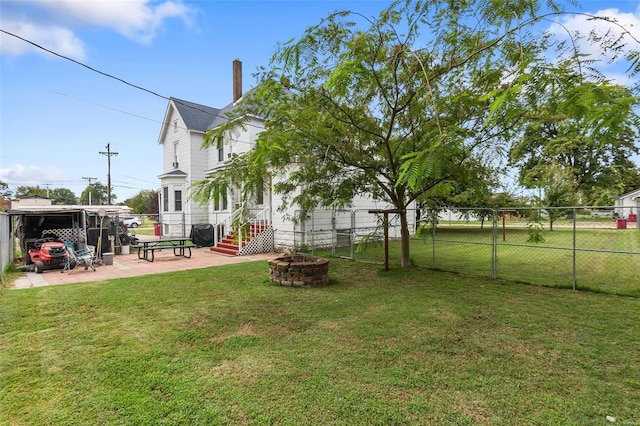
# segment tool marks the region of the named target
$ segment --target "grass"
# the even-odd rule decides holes
[[[640,230],[594,229],[578,229],[576,236],[576,288],[612,294],[640,297],[640,279],[638,275],[640,244]],[[545,231],[544,235],[545,241],[540,244],[529,244],[527,230],[522,227],[507,228],[503,236],[501,228],[497,235],[496,260],[496,276],[500,279],[564,288],[573,288],[573,228],[555,228],[553,232]],[[417,266],[479,276],[491,277],[493,272],[492,242],[493,234],[490,226],[481,229],[477,226],[444,226],[437,229],[435,245],[431,237],[412,240],[411,249],[412,263]],[[375,245],[355,254],[358,260],[383,262],[383,245]],[[400,243],[392,240],[389,253],[391,265],[400,265]],[[344,247],[337,253],[349,257],[349,247]]]
[[[606,416],[614,416],[619,424],[640,424],[640,300],[603,295],[515,284],[430,271],[381,271],[379,266],[331,259],[331,286],[312,289],[294,289],[272,285],[267,279],[267,264],[260,262],[100,282],[1,292],[0,318],[0,424],[60,425],[159,424],[278,424],[389,425],[393,424],[510,425],[604,424]]]

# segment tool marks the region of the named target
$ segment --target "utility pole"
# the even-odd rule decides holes
[[[106,146],[107,152],[103,151],[99,152],[99,154],[104,155],[106,155],[108,160],[108,166],[107,185],[108,197],[107,204],[111,206],[111,183],[110,164],[110,160],[111,156],[115,156],[119,154],[117,152],[113,152],[110,150],[110,146],[109,142]]]
[[[51,184],[43,184],[44,187],[45,185],[47,192],[47,198],[50,198],[50,195],[49,188]]]
[[[97,180],[97,178],[89,177],[82,177],[82,179],[90,181],[89,182],[89,192],[88,190],[89,197],[89,205],[92,205],[92,201],[91,198],[92,194],[92,190],[91,183],[92,185],[92,180]]]

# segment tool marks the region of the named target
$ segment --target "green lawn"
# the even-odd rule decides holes
[[[0,424],[58,425],[259,424],[305,425],[314,424],[352,425],[393,424],[509,425],[606,424],[606,416],[616,417],[616,424],[640,424],[640,300],[636,299],[510,283],[423,270],[382,272],[379,266],[331,259],[331,286],[304,290],[269,284],[266,261],[119,280],[21,290],[3,290],[0,311]]]
[[[486,277],[492,277],[495,268],[496,277],[505,280],[572,289],[574,260],[572,248],[574,243],[573,227],[558,227],[544,233],[544,242],[537,244],[527,243],[528,233],[525,227],[512,227],[505,230],[499,229],[497,235],[496,260],[493,264],[493,231],[489,225],[482,229],[478,226],[442,226],[437,229],[435,241],[429,236],[423,239],[413,239],[411,245],[411,259],[415,266]],[[576,288],[613,294],[640,297],[640,231],[633,229],[600,229],[584,228],[577,231],[575,241],[577,249],[575,261],[576,271]],[[379,244],[356,253],[356,260],[382,262],[384,258],[383,246]],[[400,265],[400,245],[398,241],[391,241],[389,253],[390,265],[395,266]],[[337,255],[349,257],[349,247],[342,247]]]

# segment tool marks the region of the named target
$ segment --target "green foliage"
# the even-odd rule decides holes
[[[130,198],[124,201],[125,205],[131,208],[133,213],[142,214],[159,214],[158,192],[154,190],[140,190],[137,194]]]
[[[559,207],[568,207],[578,205],[578,198],[575,185],[573,181],[571,173],[556,163],[553,163],[548,165],[544,172],[543,178],[539,184],[544,190],[544,196],[541,201],[542,205],[549,208],[545,209],[549,219],[550,227],[550,231],[553,231],[553,224],[555,220],[566,215],[572,209],[563,209]]]
[[[47,188],[41,188],[38,186],[18,186],[16,189],[15,198],[18,199],[24,198],[30,196],[36,196],[47,197]]]
[[[367,250],[374,247],[384,247],[384,240],[381,235],[380,231],[372,231],[372,232],[359,236],[355,242],[357,244],[355,252],[358,254],[364,253]]]
[[[18,199],[34,195],[51,198],[52,205],[74,205],[78,203],[78,200],[75,194],[70,189],[64,188],[57,188],[51,189],[41,188],[38,186],[17,186],[15,197]]]
[[[87,205],[91,204],[96,205],[106,204],[108,199],[108,188],[104,185],[98,181],[86,187],[82,192],[79,200],[80,204]],[[118,198],[112,191],[111,196],[111,200],[112,202]],[[91,193],[91,203],[89,203],[89,193]]]
[[[545,51],[562,48],[547,37],[531,30],[541,20],[563,13],[557,2],[546,1],[547,14],[541,14],[541,1],[511,2],[492,1],[456,2],[438,0],[416,1],[396,1],[373,20],[351,11],[335,12],[300,36],[279,46],[268,68],[259,70],[259,84],[229,116],[228,122],[207,133],[204,147],[216,147],[230,132],[257,116],[264,117],[266,130],[260,134],[254,151],[231,160],[226,169],[196,184],[194,198],[206,203],[224,183],[240,183],[245,196],[270,177],[275,191],[283,195],[282,210],[293,204],[306,211],[319,206],[336,207],[347,205],[359,194],[371,194],[403,211],[415,201],[424,202],[434,194],[480,182],[467,189],[467,201],[490,198],[491,179],[486,178],[511,141],[522,133],[522,123],[532,105],[543,106],[546,102],[543,77],[548,73]],[[580,64],[580,54],[562,65],[567,89],[557,103],[568,114],[579,114],[568,126],[576,130],[586,124],[591,131],[578,140],[597,140],[599,131],[618,135],[628,125],[624,118],[635,101],[631,95],[608,85],[575,85],[575,80],[565,71]],[[617,110],[613,116],[590,110],[601,105]],[[402,265],[409,266],[409,244],[405,241]],[[404,220],[403,239],[410,237]]]
[[[216,176],[196,184],[194,198],[205,202],[216,195],[215,188],[222,182],[243,182],[246,190],[255,187],[255,177],[272,176],[274,190],[284,195],[285,206],[296,205],[307,211],[319,206],[339,207],[347,204],[358,194],[371,194],[401,210],[433,191],[444,188],[461,179],[471,183],[505,145],[508,127],[502,119],[488,125],[489,103],[485,96],[499,87],[511,68],[522,61],[521,54],[525,45],[533,54],[536,38],[524,40],[513,28],[520,20],[530,22],[537,8],[519,8],[490,1],[456,5],[453,9],[438,1],[422,2],[396,2],[375,20],[369,20],[356,13],[343,12],[330,15],[319,24],[308,28],[302,37],[279,46],[269,68],[261,71],[259,86],[247,96],[225,124],[207,134],[205,146],[214,146],[232,130],[256,115],[265,117],[266,130],[260,134],[255,150],[242,158],[232,159],[229,167]],[[499,119],[505,114],[493,109]],[[408,266],[408,251],[404,257]]]
[[[4,198],[5,199],[9,199],[11,198],[13,193],[9,188],[8,184],[2,181],[0,181],[0,197]]]
[[[589,195],[604,189],[621,188],[624,175],[631,173],[636,166],[628,159],[640,151],[636,141],[640,134],[640,117],[636,111],[640,103],[640,98],[632,96],[630,89],[603,81],[592,81],[575,71],[572,62],[564,62],[555,67],[545,66],[532,70],[526,92],[521,90],[519,99],[509,104],[514,109],[532,111],[523,114],[524,131],[512,146],[510,153],[510,163],[519,169],[520,182],[527,188],[544,187],[549,174],[558,174],[560,168],[575,192],[582,195],[588,203],[596,198]]]
[[[74,205],[78,204],[78,199],[75,194],[70,190],[66,188],[56,188],[50,191],[50,196],[53,205]]]
[[[544,231],[544,227],[540,221],[540,217],[538,213],[537,215],[532,215],[531,220],[527,224],[527,231],[528,237],[526,241],[527,243],[536,244],[545,243]]]
[[[424,239],[431,237],[439,222],[438,215],[438,208],[428,208],[421,211],[421,215],[416,232],[416,237]]]

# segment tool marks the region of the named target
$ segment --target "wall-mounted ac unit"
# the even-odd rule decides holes
[[[174,169],[177,169],[179,165],[179,163],[177,162],[173,162],[172,165]]]

